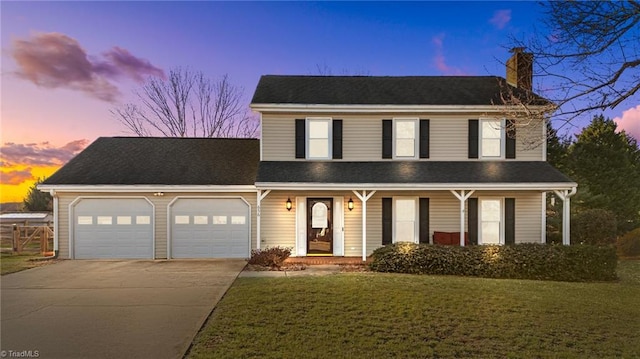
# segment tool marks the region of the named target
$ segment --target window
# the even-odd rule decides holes
[[[77,219],[79,225],[92,225],[93,223],[93,217],[91,216],[78,216]]]
[[[190,222],[190,217],[187,215],[176,215],[174,220],[175,222],[175,224],[189,224]]]
[[[394,229],[394,242],[412,242],[417,243],[417,231],[418,233],[417,224],[417,198],[394,198],[394,210],[393,208],[394,221],[393,225]]]
[[[150,216],[136,216],[136,224],[150,224]]]
[[[206,216],[194,216],[194,224],[204,224],[204,225],[208,224],[208,216],[204,215]]]
[[[112,217],[110,216],[97,216],[97,224],[100,225],[111,225],[112,223]]]
[[[481,120],[480,123],[480,153],[482,158],[502,158],[504,151],[504,125],[502,120]]]
[[[417,150],[416,147],[417,142],[416,139],[416,134],[417,120],[413,119],[396,119],[394,122],[394,154],[396,158],[400,157],[405,158],[415,158]]]
[[[307,119],[307,130],[308,136],[307,140],[308,144],[307,158],[312,159],[331,159],[330,147],[330,140],[331,136],[330,129],[331,119]]]
[[[119,225],[129,225],[132,223],[131,220],[131,216],[117,216],[116,219],[116,223]]]
[[[232,216],[231,219],[231,224],[245,224],[246,222],[246,217],[244,216]]]
[[[213,216],[213,220],[212,223],[216,225],[227,224],[227,216]]]
[[[503,243],[502,238],[502,199],[480,199],[479,208],[480,223],[479,244],[499,244]]]

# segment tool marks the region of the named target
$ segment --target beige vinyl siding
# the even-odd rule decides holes
[[[430,119],[430,161],[468,161],[468,120],[482,118],[482,114],[474,113],[450,115],[427,113],[401,114],[344,114],[336,113],[322,116],[343,120],[343,161],[382,161],[381,155],[382,137],[382,120],[397,117],[407,118]],[[262,160],[267,161],[288,161],[295,160],[295,119],[302,119],[320,115],[298,114],[262,114]],[[542,131],[542,123],[518,126],[516,145],[516,160],[529,161],[543,160]]]
[[[515,243],[541,243],[542,239],[542,202],[541,193],[537,191],[501,192],[482,191],[478,191],[473,194],[473,197],[488,197],[515,198],[516,211],[515,216]]]
[[[343,160],[352,161],[377,161],[382,159],[382,118],[353,116],[355,117],[341,117],[343,120]]]
[[[272,115],[262,114],[262,136],[261,141],[262,161],[290,161],[295,159],[295,121],[296,117]]]
[[[277,246],[293,248],[295,252],[296,238],[296,198],[289,192],[271,191],[261,202],[261,249]],[[288,197],[292,202],[292,207],[291,211],[286,211],[285,204]],[[252,248],[255,249],[255,243],[252,243]]]
[[[546,126],[541,122],[534,122],[520,125],[516,129],[516,160],[527,161],[539,161],[543,160],[543,152],[544,148],[543,144],[544,138],[543,129],[544,127],[546,132]]]
[[[321,197],[326,198],[343,197],[344,201],[343,211],[344,215],[344,256],[360,256],[362,252],[362,230],[361,215],[362,207],[360,201],[350,192],[331,192],[307,191],[303,192],[287,191],[272,191],[261,203],[261,248],[281,246],[293,248],[292,253],[296,253],[296,210],[296,197]],[[349,198],[353,198],[354,204],[354,211],[348,211],[347,204]],[[288,197],[292,202],[292,211],[286,211],[285,204]]]
[[[70,229],[69,224],[69,204],[77,197],[74,195],[58,193],[58,223],[55,224],[54,230],[58,230],[58,254],[59,258],[68,259],[69,257],[69,233]]]
[[[70,244],[71,229],[69,223],[70,204],[79,197],[88,198],[120,198],[135,197],[139,198],[143,197],[149,200],[153,204],[155,213],[154,224],[154,251],[155,259],[167,259],[168,226],[167,224],[168,206],[176,197],[189,198],[243,197],[249,204],[251,212],[251,238],[252,248],[255,248],[256,236],[256,192],[242,193],[169,193],[165,192],[163,196],[153,196],[153,194],[147,192],[141,193],[64,193],[58,192],[59,200],[58,228],[59,252],[60,258],[70,258]]]
[[[434,117],[430,119],[430,159],[438,161],[464,161],[468,160],[468,119],[473,117],[450,117]]]

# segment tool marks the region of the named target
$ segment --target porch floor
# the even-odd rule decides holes
[[[362,261],[362,257],[339,257],[325,256],[327,257],[319,256],[313,256],[309,257],[290,257],[285,260],[285,263],[290,264],[318,265],[357,265],[367,263]],[[367,262],[369,259],[367,257]]]

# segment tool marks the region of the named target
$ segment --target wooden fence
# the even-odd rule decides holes
[[[49,225],[27,225],[13,224],[11,225],[2,225],[3,239],[3,247],[9,244],[7,243],[9,239],[7,235],[10,229],[10,245],[13,253],[35,252],[39,252],[44,255],[52,251],[53,251],[53,241],[54,235],[53,228]]]

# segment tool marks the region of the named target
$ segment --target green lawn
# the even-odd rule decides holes
[[[2,253],[0,259],[1,275],[12,273],[39,266],[52,263],[52,260],[40,261],[34,261],[33,259],[41,258],[41,255],[26,254],[14,255],[12,254]]]
[[[461,277],[366,273],[351,273],[320,277],[262,278],[239,278],[226,294],[195,341],[188,358],[467,358],[471,357],[494,358],[550,357],[557,358],[625,358],[640,357],[640,261],[621,261],[619,267],[620,281],[609,283],[577,283],[519,280],[502,280]]]

